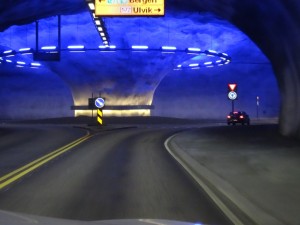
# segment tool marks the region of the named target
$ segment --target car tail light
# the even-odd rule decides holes
[[[228,116],[226,117],[229,119],[232,117]]]
[[[243,119],[244,117],[245,116],[240,116],[240,119]]]

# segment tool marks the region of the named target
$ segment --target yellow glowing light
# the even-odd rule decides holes
[[[142,109],[140,110],[103,110],[103,117],[122,117],[139,116],[150,116],[151,114],[151,110],[149,109]],[[82,116],[92,116],[92,114],[95,118],[97,114],[97,110],[94,110],[93,114],[92,111],[92,110],[75,110],[75,117]]]
[[[164,16],[165,12],[165,1],[163,0],[125,0],[121,2],[116,0],[111,0],[113,1],[95,1],[95,12],[96,16]]]

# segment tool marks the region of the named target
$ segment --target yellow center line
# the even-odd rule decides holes
[[[53,159],[70,150],[81,143],[93,136],[93,135],[88,134],[83,137],[76,140],[56,150],[44,156],[39,158],[28,164],[4,176],[0,178],[0,182],[2,182],[0,185],[0,190],[29,173],[48,162]]]
[[[69,146],[73,145],[82,139],[83,139],[90,135],[88,134],[76,140],[56,150],[44,156],[39,158],[28,164],[10,173],[0,178],[0,182],[7,179],[12,176],[29,167],[46,158],[47,158],[52,155],[56,153],[61,151]]]

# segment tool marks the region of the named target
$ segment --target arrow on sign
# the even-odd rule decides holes
[[[161,12],[160,11],[162,10],[159,8],[154,10],[155,11]]]

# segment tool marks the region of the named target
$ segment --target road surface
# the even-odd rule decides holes
[[[91,221],[92,220],[122,219],[143,218],[176,220],[199,223],[226,225],[230,223],[186,173],[182,169],[167,152],[164,147],[164,141],[176,131],[171,129],[154,129],[132,128],[98,133],[75,147],[71,150],[49,162],[40,168],[0,191],[0,209],[37,215],[60,218]],[[42,151],[44,145],[48,147],[47,142],[57,138],[55,132],[48,132],[49,140],[39,144],[38,151]],[[27,145],[32,142],[38,144],[36,140],[30,139],[26,142],[15,143],[20,153],[20,145]],[[36,155],[35,151],[28,151],[28,154]],[[1,157],[0,166],[4,163]],[[10,154],[13,159],[15,154]],[[17,160],[19,167],[21,162]]]

